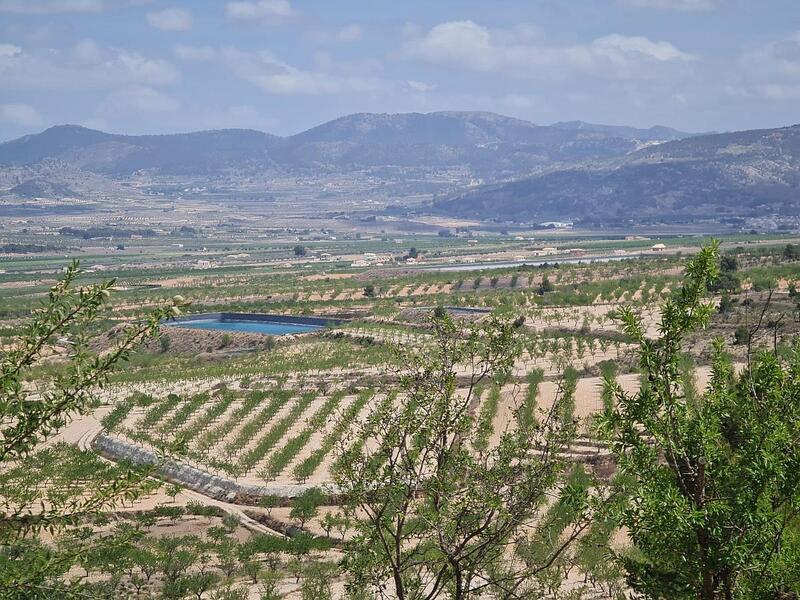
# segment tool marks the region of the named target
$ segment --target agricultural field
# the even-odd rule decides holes
[[[662,303],[679,289],[685,260],[708,241],[705,237],[665,237],[666,252],[650,252],[654,240],[603,239],[599,236],[561,233],[544,240],[486,232],[473,236],[338,234],[277,230],[252,243],[244,233],[200,231],[155,240],[144,238],[110,246],[82,238],[43,252],[0,255],[0,346],[11,349],[30,310],[40,305],[69,257],[82,260],[85,284],[115,277],[109,304],[94,326],[92,349],[102,355],[111,349],[126,325],[138,322],[148,311],[180,295],[187,313],[264,313],[337,319],[336,324],[315,333],[279,336],[165,326],[96,392],[97,410],[73,420],[44,450],[63,453],[86,452],[105,464],[152,460],[166,473],[148,493],[113,512],[114,521],[141,520],[151,534],[141,551],[149,556],[204,547],[216,582],[228,576],[246,584],[248,577],[225,561],[233,548],[248,557],[273,555],[273,583],[287,597],[301,597],[299,556],[315,555],[319,569],[331,574],[349,535],[337,502],[336,460],[348,450],[379,447],[381,440],[358,434],[405,401],[401,384],[406,351],[424,352],[435,344],[431,315],[449,314],[461,329],[498,317],[520,323],[513,363],[502,385],[486,381],[471,391],[469,364],[455,364],[456,393],[471,398],[475,451],[489,451],[510,431],[559,403],[568,407],[560,419],[575,423],[576,437],[559,456],[591,473],[605,476],[611,467],[610,451],[598,439],[594,418],[611,402],[603,383],[615,382],[632,394],[643,384],[634,341],[621,330],[617,312],[625,306],[641,317],[647,337],[658,337]],[[796,289],[800,275],[800,238],[755,235],[722,238],[724,267],[709,328],[690,337],[680,381],[687,396],[705,388],[710,378],[713,338],[728,340],[734,365],[739,369],[760,345],[784,352],[800,330],[800,304]],[[33,388],[57,371],[70,352],[68,341],[59,339],[27,376]],[[178,578],[172,569],[141,581],[141,568],[123,582],[136,597]],[[613,594],[613,584],[591,582],[580,569],[564,575],[566,588]],[[577,250],[534,260],[534,253],[551,244]],[[40,244],[42,235],[18,232],[7,237],[17,243]],[[250,585],[253,595],[260,584],[257,572]],[[98,570],[91,576],[105,582],[109,575]],[[313,509],[302,511],[313,496]]]

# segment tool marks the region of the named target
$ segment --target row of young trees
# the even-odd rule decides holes
[[[798,598],[800,578],[800,344],[787,357],[766,351],[754,354],[738,374],[721,343],[716,343],[710,384],[704,392],[686,389],[682,345],[686,335],[707,325],[714,309],[706,294],[719,276],[719,249],[713,244],[688,262],[684,285],[663,306],[659,337],[651,340],[632,309],[619,311],[625,334],[636,341],[644,385],[635,395],[620,388],[609,368],[597,430],[615,458],[615,474],[603,477],[573,465],[567,452],[575,437],[574,376],[564,378],[552,407],[535,407],[527,395],[517,406],[514,425],[487,444],[477,401],[481,390],[500,390],[511,383],[512,366],[521,349],[520,323],[491,318],[483,324],[464,327],[441,313],[432,318],[434,345],[405,351],[397,377],[400,402],[387,402],[370,418],[358,422],[338,444],[333,476],[343,496],[351,530],[342,564],[350,596],[408,599],[556,597],[565,578],[577,578],[576,567],[607,596],[714,600]],[[131,328],[117,350],[98,359],[87,351],[88,332],[108,294],[109,284],[73,292],[74,265],[22,336],[20,348],[3,356],[0,395],[3,423],[0,441],[0,474],[4,479],[38,442],[61,427],[71,415],[93,409],[92,388],[101,384],[114,365],[157,329],[158,321],[177,310],[167,306]],[[4,498],[0,520],[0,587],[8,598],[53,597],[53,589],[63,590],[65,572],[100,541],[89,535],[68,549],[35,542],[44,527],[63,535],[142,490],[149,473],[122,466],[124,473],[106,473],[110,480],[82,486],[78,502],[65,484],[63,501],[25,512],[15,498]],[[22,377],[49,343],[67,336],[72,348],[65,372],[41,395],[32,396]],[[613,544],[614,532],[625,531],[625,544]]]

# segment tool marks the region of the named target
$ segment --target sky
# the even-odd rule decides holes
[[[223,128],[251,128],[286,136],[353,112],[427,112],[443,110],[486,110],[545,124],[569,120],[648,127],[657,124],[694,132],[785,126],[800,122],[800,0],[407,0],[0,0],[0,141],[68,123],[125,134],[164,133]]]

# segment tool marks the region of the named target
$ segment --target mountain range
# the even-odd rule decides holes
[[[322,178],[344,174],[362,180],[388,178],[403,183],[402,191],[437,192],[425,210],[438,214],[497,221],[575,220],[594,223],[736,218],[768,214],[797,215],[800,207],[800,126],[717,134],[691,134],[660,126],[644,129],[571,121],[545,126],[487,112],[440,112],[397,114],[354,113],[292,136],[281,137],[253,130],[231,129],[180,134],[131,136],[107,133],[72,125],[56,126],[0,145],[0,198],[91,196],[99,182],[118,186],[135,177],[140,182],[225,181],[228,189],[236,189],[237,182],[256,175],[260,181],[294,175]],[[402,207],[402,193],[390,203]]]
[[[253,130],[231,129],[180,134],[131,136],[108,133],[70,125],[52,127],[41,133],[0,144],[0,165],[17,166],[34,164],[46,159],[57,159],[86,171],[116,177],[124,177],[138,171],[147,171],[155,175],[211,175],[233,170],[244,172],[328,170],[349,170],[388,165],[414,167],[442,167],[466,165],[480,176],[493,179],[555,164],[619,156],[655,139],[678,139],[687,135],[667,128],[641,129],[608,127],[578,123],[562,123],[551,126],[538,126],[528,122],[490,113],[470,112],[439,112],[426,114],[354,114],[337,119],[290,137],[280,137]]]

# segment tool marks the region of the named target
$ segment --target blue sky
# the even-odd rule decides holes
[[[690,131],[731,130],[800,123],[800,3],[796,0],[255,0],[0,0],[0,140],[9,139],[56,124],[74,123],[120,133],[158,133],[245,126],[286,136],[347,113],[453,110],[487,110],[546,124],[565,119],[639,126],[662,124]]]

